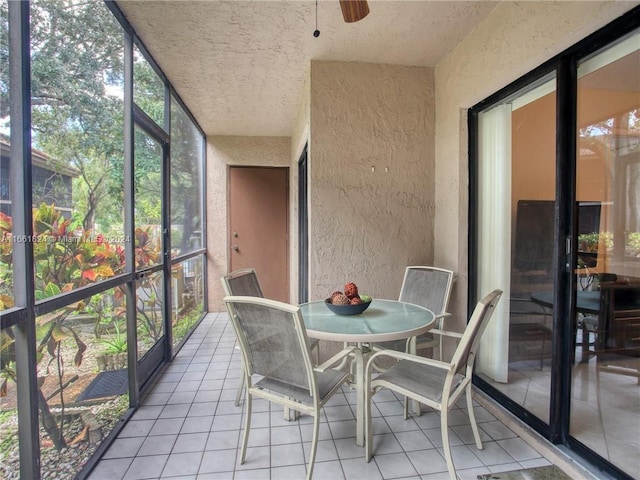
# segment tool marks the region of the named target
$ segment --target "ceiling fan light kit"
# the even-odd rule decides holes
[[[344,20],[347,23],[351,23],[359,21],[365,18],[369,13],[369,9],[367,0],[340,0],[340,4]]]

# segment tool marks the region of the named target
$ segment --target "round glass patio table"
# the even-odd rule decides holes
[[[300,306],[308,337],[332,341],[355,344],[357,348],[354,350],[355,370],[354,381],[357,393],[356,424],[356,445],[364,446],[364,403],[365,399],[364,384],[364,356],[371,350],[363,347],[363,343],[369,344],[387,341],[405,339],[423,334],[433,328],[436,319],[433,312],[421,306],[393,300],[373,299],[371,305],[361,314],[347,316],[334,313],[325,304],[324,300],[305,303]]]
[[[434,314],[426,308],[412,304],[393,300],[373,299],[371,305],[361,314],[347,316],[334,313],[326,306],[324,301],[316,301],[300,305],[301,310],[308,336],[314,338],[340,342],[361,343],[365,342],[372,343],[403,339],[423,334],[432,328],[434,321]]]

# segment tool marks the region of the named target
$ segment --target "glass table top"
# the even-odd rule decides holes
[[[416,305],[393,300],[373,299],[371,305],[361,314],[348,316],[344,316],[333,313],[326,305],[324,301],[316,301],[300,305],[308,337],[344,342],[375,342],[395,340],[416,336],[426,332],[434,326],[434,314],[426,308]]]

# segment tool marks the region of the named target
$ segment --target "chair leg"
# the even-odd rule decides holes
[[[483,449],[483,447],[478,428],[473,407],[471,382],[466,387],[466,398],[468,413],[477,448],[479,449]]]
[[[241,359],[240,366],[240,370],[241,374],[235,401],[235,406],[239,406],[243,391],[245,382],[244,371],[244,363]],[[238,348],[237,346],[236,344],[236,348]]]
[[[244,373],[240,376],[240,380],[237,391],[236,396],[235,402],[235,406],[239,406],[242,395],[244,388],[244,383],[245,379],[244,377]]]
[[[317,444],[319,433],[319,419],[320,413],[318,408],[315,413],[314,417],[312,442],[311,444],[309,460],[307,468],[307,480],[311,480],[313,472],[314,466],[317,450]]]
[[[453,463],[449,440],[448,429],[448,405],[443,405],[441,413],[441,428],[443,448],[445,458],[447,465],[448,470],[451,480],[456,480],[456,474],[455,469]]]
[[[283,419],[286,421],[296,421],[298,420],[300,416],[300,412],[296,410],[286,406],[284,406],[283,409]]]
[[[246,397],[245,422],[242,444],[241,451],[240,464],[244,464],[245,460],[251,422],[252,406],[252,396],[249,392]]]

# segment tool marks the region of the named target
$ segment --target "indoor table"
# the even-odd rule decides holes
[[[360,446],[364,446],[364,403],[365,399],[364,384],[364,354],[368,353],[368,345],[375,343],[409,338],[424,334],[435,325],[435,315],[430,310],[417,305],[393,300],[373,299],[371,305],[361,314],[345,316],[334,313],[326,306],[324,300],[307,303],[300,305],[308,337],[326,340],[354,344],[358,347],[354,350],[355,366],[355,374],[354,381],[356,386],[357,404],[356,422],[357,426],[356,443]]]
[[[640,349],[640,330],[639,325],[640,315],[640,283],[631,283],[602,282],[599,290],[576,291],[576,312],[598,317],[596,329],[597,334],[595,349],[596,355],[612,352],[637,356]],[[531,293],[531,301],[548,308],[553,309],[554,300],[552,291],[545,291]],[[585,350],[587,346],[583,340],[583,362],[585,359]]]
[[[576,311],[585,315],[593,315],[598,316],[600,311],[600,291],[580,290],[576,292]],[[535,303],[548,309],[553,310],[554,296],[554,291],[539,291],[531,294],[531,300]],[[582,355],[581,362],[588,361],[589,355],[588,349],[589,345],[588,333],[583,330],[583,336],[581,346]],[[577,339],[577,335],[574,334],[574,343]],[[576,354],[574,350],[572,357]]]

